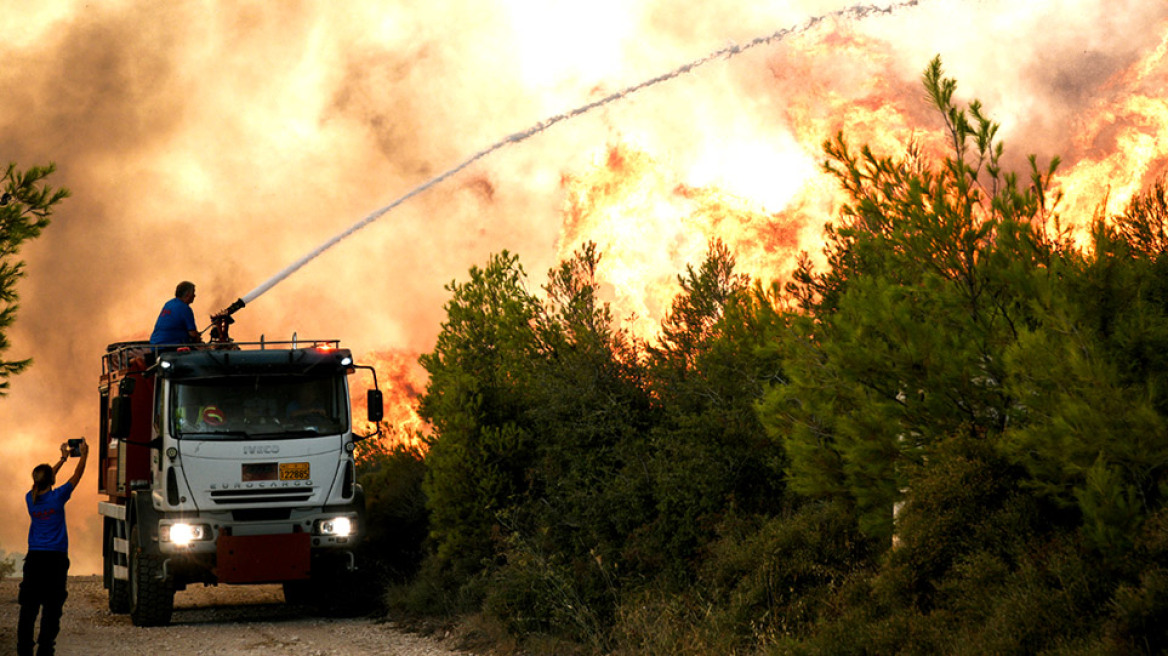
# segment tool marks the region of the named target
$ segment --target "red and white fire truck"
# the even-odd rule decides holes
[[[295,340],[291,342],[220,343],[167,349],[140,342],[110,344],[102,360],[100,442],[97,449],[103,525],[104,580],[111,612],[129,613],[135,626],[164,625],[171,621],[175,591],[193,583],[220,584],[282,583],[288,602],[329,605],[345,597],[344,582],[353,580],[356,547],[365,532],[363,491],[357,483],[353,453],[360,436],[353,434],[347,378],[356,369],[373,369],[355,364],[351,354],[335,340]],[[375,374],[367,398],[370,422],[380,422],[383,405]]]

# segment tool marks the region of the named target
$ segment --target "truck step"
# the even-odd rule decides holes
[[[108,517],[124,521],[126,520],[126,506],[102,501],[98,501],[98,506],[99,514]]]

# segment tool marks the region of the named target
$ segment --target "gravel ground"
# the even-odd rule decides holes
[[[253,656],[266,655],[313,656],[452,656],[468,654],[434,639],[407,633],[388,623],[369,618],[341,619],[315,617],[308,608],[284,604],[280,585],[204,587],[196,584],[176,594],[172,626],[148,628],[133,627],[128,615],[113,615],[108,611],[106,591],[102,587],[100,577],[69,577],[69,592],[56,649],[61,656],[153,656],[159,654],[178,654],[196,656]],[[17,602],[19,579],[7,578],[0,580],[0,655],[14,654],[19,606]]]

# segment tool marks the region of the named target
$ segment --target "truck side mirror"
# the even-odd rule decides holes
[[[382,392],[378,389],[370,389],[367,393],[368,422],[373,423],[378,423],[383,419],[384,413]]]
[[[111,404],[111,411],[110,436],[116,439],[128,439],[130,435],[132,411],[132,397],[128,396],[117,396],[112,399]]]

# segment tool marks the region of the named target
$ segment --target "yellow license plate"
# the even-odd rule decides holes
[[[296,462],[294,463],[280,463],[279,468],[279,480],[308,480],[310,477],[310,466],[308,462]]]

